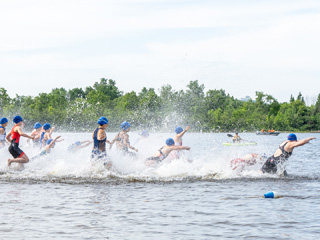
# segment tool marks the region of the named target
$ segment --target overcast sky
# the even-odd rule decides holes
[[[125,92],[135,91],[140,92],[143,87],[159,89],[163,84],[170,84],[175,90],[186,89],[186,85],[193,79],[206,86],[205,90],[221,88],[234,97],[241,98],[246,96],[255,97],[255,91],[262,91],[273,96],[281,102],[288,101],[292,93],[295,97],[300,90],[304,96],[310,99],[315,98],[320,92],[320,1],[243,0],[63,0],[0,0],[0,87],[4,87],[11,96],[20,95],[37,95],[41,92],[50,92],[52,88],[64,87],[68,90],[77,87],[91,86],[102,77],[115,80],[119,89]]]

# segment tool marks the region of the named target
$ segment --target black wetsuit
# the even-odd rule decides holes
[[[284,150],[284,148],[288,142],[287,142],[281,146],[279,146],[280,151],[281,149],[281,153],[279,156],[275,157],[274,155],[268,158],[260,170],[264,173],[271,173],[275,174],[277,171],[277,165],[280,164],[284,163],[292,154],[292,152],[288,152]],[[286,174],[286,171],[283,173]]]
[[[165,155],[161,150],[164,148],[162,146],[158,151],[160,152],[160,156],[154,157],[150,157],[145,160],[154,160],[158,162],[158,163],[164,160],[168,155],[169,154]]]

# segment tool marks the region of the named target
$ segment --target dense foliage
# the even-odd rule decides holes
[[[187,90],[174,91],[170,85],[163,85],[158,93],[152,88],[144,88],[138,93],[133,91],[125,94],[119,90],[114,80],[104,78],[85,89],[75,88],[68,91],[63,88],[57,88],[48,93],[41,93],[35,97],[17,95],[11,99],[5,89],[0,87],[0,117],[5,116],[12,119],[13,116],[19,114],[25,119],[26,126],[32,127],[35,122],[48,122],[63,130],[92,130],[100,116],[106,116],[109,120],[110,129],[116,130],[121,122],[125,120],[130,122],[135,129],[165,130],[174,128],[178,125],[190,125],[194,131],[253,131],[263,129],[272,129],[284,131],[311,131],[320,129],[320,93],[315,105],[307,106],[301,94],[295,99],[291,96],[289,102],[280,103],[270,95],[260,92],[256,92],[256,99],[244,102],[226,94],[224,90],[210,90],[205,93],[203,84],[199,84],[197,80],[190,82],[187,86]]]

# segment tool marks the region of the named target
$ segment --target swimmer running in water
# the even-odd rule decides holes
[[[52,138],[51,136],[53,131],[54,131],[55,127],[51,128],[51,125],[49,123],[45,123],[43,126],[43,128],[44,132],[41,133],[40,142],[40,147],[44,147],[49,139],[53,139]]]
[[[279,173],[286,176],[287,174],[286,170],[284,169],[284,165],[290,156],[291,156],[294,149],[296,147],[302,146],[308,143],[316,137],[312,137],[301,140],[297,140],[297,136],[292,133],[287,136],[287,141],[282,142],[279,147],[272,156],[268,158],[262,167],[260,171],[263,173],[268,173],[275,174],[280,172],[278,171],[283,169],[283,173]]]
[[[46,146],[41,150],[40,154],[32,158],[32,160],[33,160],[40,157],[50,153],[51,152],[51,148],[52,150],[55,146],[55,143],[59,141],[56,141],[62,136],[58,136],[54,139],[51,139],[47,140]]]
[[[129,148],[137,152],[138,152],[138,149],[130,145],[129,137],[128,133],[130,130],[130,123],[125,121],[126,122],[121,123],[120,127],[122,130],[123,131],[119,132],[111,142],[110,145],[110,150],[115,141],[116,143],[117,149],[123,153],[131,156],[136,156],[136,154],[132,152],[129,151]]]
[[[33,147],[39,147],[40,145],[40,140],[41,136],[42,126],[38,121],[36,124],[35,122],[34,128],[30,135],[34,137],[33,142]],[[30,140],[31,139],[26,140],[29,142]]]
[[[4,117],[0,119],[0,148],[3,148],[6,144],[7,143],[6,140],[6,127],[8,124],[8,119]]]
[[[145,163],[148,167],[149,166],[155,165],[161,162],[168,156],[171,151],[176,150],[190,150],[190,147],[186,146],[176,146],[174,141],[172,138],[168,138],[166,141],[166,145],[160,148],[153,156],[146,159]]]
[[[106,149],[106,143],[110,143],[107,139],[106,133],[105,130],[108,126],[108,119],[104,117],[100,117],[98,121],[97,122],[99,125],[99,127],[95,129],[92,136],[94,145],[93,144],[93,148],[91,158],[95,160],[99,160],[98,159],[102,160],[106,160],[107,156]],[[108,161],[103,164],[109,168],[112,166],[112,163],[109,161]]]
[[[233,159],[230,163],[232,170],[236,170],[242,171],[248,166],[254,165],[257,163],[261,162],[265,159],[264,157],[260,155],[255,153],[250,153],[252,154],[248,154],[240,158]]]
[[[21,128],[22,122],[23,120],[21,116],[15,116],[13,120],[15,124],[10,133],[6,136],[6,140],[11,143],[8,150],[9,150],[10,154],[15,158],[11,159],[8,159],[8,166],[10,166],[13,162],[20,163],[25,163],[29,162],[29,159],[27,155],[19,148],[19,144],[20,138],[21,136],[32,139],[35,138],[22,132]]]
[[[77,141],[72,144],[68,147],[68,151],[73,152],[75,152],[90,145],[93,142],[89,140],[84,140],[86,141]]]

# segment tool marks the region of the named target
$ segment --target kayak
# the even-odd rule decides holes
[[[250,146],[257,145],[257,143],[255,142],[242,142],[238,143],[228,142],[224,142],[223,145],[228,146]]]
[[[277,136],[281,133],[279,132],[265,132],[257,131],[256,134],[259,135],[270,135]]]

